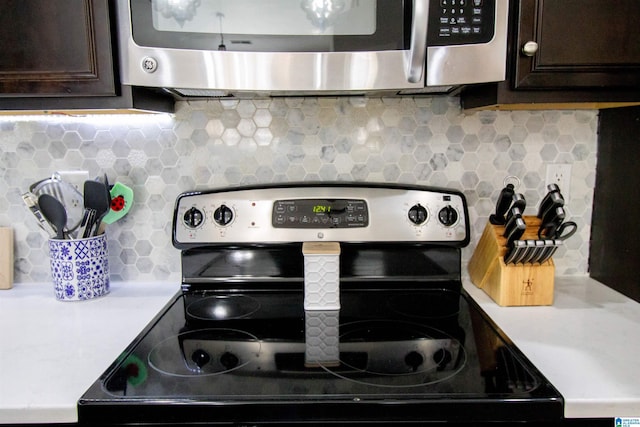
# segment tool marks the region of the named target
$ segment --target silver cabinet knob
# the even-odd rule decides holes
[[[539,46],[537,42],[533,41],[527,41],[523,46],[521,50],[522,54],[528,57],[534,56],[535,54],[538,50]]]

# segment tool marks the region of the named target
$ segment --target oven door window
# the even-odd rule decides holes
[[[183,49],[261,52],[343,52],[405,50],[409,44],[411,15],[408,2],[397,0],[214,0],[130,0],[133,38],[139,46]]]

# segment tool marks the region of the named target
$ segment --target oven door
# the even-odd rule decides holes
[[[508,0],[484,0],[477,8],[468,0],[453,8],[441,8],[441,1],[417,0],[276,0],[267,2],[252,0],[119,0],[117,4],[123,83],[132,85],[169,88],[185,96],[207,94],[202,90],[265,92],[272,95],[296,93],[340,94],[392,90],[423,89],[427,79],[434,85],[441,83],[433,78],[426,79],[427,41],[437,50],[429,52],[440,68],[457,56],[451,70],[460,70],[460,60],[471,57],[465,49],[494,44],[496,3]],[[449,72],[434,69],[429,75],[437,75],[443,84],[450,84],[445,77]],[[466,67],[472,73],[463,80],[478,79],[477,66]],[[478,77],[484,81],[501,80],[497,78]],[[504,69],[504,61],[498,61],[498,68]],[[455,50],[442,50],[453,45]],[[485,52],[483,62],[488,63]]]

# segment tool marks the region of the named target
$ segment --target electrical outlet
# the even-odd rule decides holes
[[[57,175],[60,179],[69,183],[76,187],[82,194],[84,187],[84,182],[89,180],[89,172],[82,170],[74,170],[72,171],[58,171],[53,174]]]
[[[552,184],[556,184],[560,189],[564,199],[568,201],[570,198],[571,165],[572,164],[548,164],[546,172],[546,185]]]

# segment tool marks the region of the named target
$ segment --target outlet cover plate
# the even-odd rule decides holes
[[[76,187],[80,193],[83,193],[84,185],[85,181],[89,180],[89,172],[85,170],[67,170],[63,171],[57,171],[53,174],[57,175],[60,179],[69,183]]]
[[[556,184],[560,189],[563,196],[566,201],[570,200],[571,165],[572,164],[547,164],[545,186],[552,184]]]

